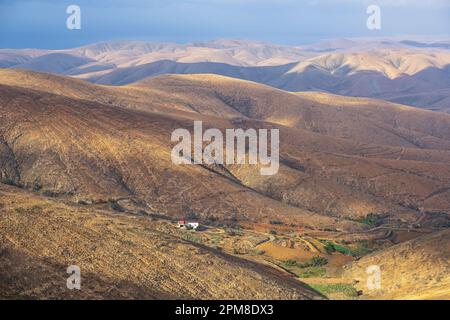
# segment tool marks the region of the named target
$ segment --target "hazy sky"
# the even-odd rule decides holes
[[[370,36],[415,35],[450,35],[450,0],[277,0],[117,0],[71,0],[37,0],[33,1],[19,0],[0,0],[0,48],[67,48],[105,40],[124,39],[135,39],[171,42],[189,42],[225,38],[234,38],[254,40],[263,40],[283,44],[303,44],[326,38]],[[366,27],[367,14],[366,10],[369,4],[381,5],[382,12],[382,29],[378,31],[369,31]],[[67,30],[66,25],[66,9],[71,3],[81,7],[81,30]]]

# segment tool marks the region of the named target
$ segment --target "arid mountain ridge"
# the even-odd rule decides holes
[[[436,111],[449,112],[448,106],[450,85],[450,52],[446,41],[427,43],[423,42],[399,40],[352,40],[342,39],[326,41],[316,44],[304,46],[284,46],[265,43],[239,40],[221,40],[191,44],[151,43],[139,41],[121,41],[105,42],[68,50],[40,50],[26,49],[22,50],[4,49],[0,50],[0,66],[61,74],[84,79],[95,83],[113,85],[122,85],[132,83],[145,78],[162,74],[197,74],[210,73],[267,84],[274,87],[294,92],[301,91],[321,91],[354,97],[371,97],[424,108]]]

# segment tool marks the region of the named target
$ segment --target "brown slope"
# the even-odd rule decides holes
[[[389,299],[450,299],[450,229],[430,234],[429,234],[369,255],[351,264],[346,267],[345,276],[358,281],[358,287],[368,298]],[[372,265],[376,265],[380,266],[381,272],[381,289],[377,290],[368,290],[366,285],[367,281],[366,268]]]
[[[376,118],[378,109],[383,115],[377,121],[386,126],[382,121],[390,121],[389,117],[398,113],[400,119],[410,126],[416,125],[423,118],[431,117],[433,121],[440,122],[439,116],[429,112],[367,99],[346,99],[338,96],[305,94],[300,99],[295,95],[248,82],[214,76],[169,76],[150,80],[130,86],[114,89],[44,74],[42,90],[53,91],[57,88],[57,93],[99,101],[111,100],[113,104],[145,110],[157,110],[191,119],[203,119],[207,126],[226,128],[234,124],[216,117],[233,118],[265,118],[278,123],[277,127],[281,129],[282,165],[279,176],[262,178],[257,171],[250,168],[229,168],[239,182],[264,195],[292,206],[336,216],[359,217],[375,212],[404,217],[409,221],[415,221],[418,209],[448,212],[450,205],[445,190],[449,183],[448,164],[449,152],[444,150],[423,150],[414,146],[410,148],[393,147],[355,142],[315,132],[315,127],[293,125],[264,114],[276,113],[278,118],[286,111],[286,119],[302,123],[328,125],[333,132],[339,130],[340,123],[332,120],[325,112],[325,108],[333,110],[342,117],[356,115],[363,123],[345,120],[350,130],[361,130],[367,123],[367,118]],[[19,85],[38,88],[37,82],[29,81],[40,74],[27,74],[20,85],[12,76],[3,77],[3,81]],[[271,125],[249,120],[249,123],[238,122],[234,125],[254,127]],[[384,141],[392,136],[384,137],[384,129],[374,133],[377,138]],[[441,131],[424,127],[431,133],[438,135]],[[285,108],[272,108],[271,104],[285,106]],[[107,172],[102,179],[108,180],[111,173]],[[304,116],[308,121],[294,120]],[[284,123],[292,127],[279,126]],[[172,170],[165,158],[167,167]],[[251,108],[246,109],[247,103]],[[322,113],[325,119],[321,120]]]
[[[170,75],[147,79],[128,86],[120,87],[97,86],[81,81],[59,76],[14,70],[2,69],[0,73],[0,83],[45,91],[66,96],[143,110],[168,113],[176,110],[228,118],[244,117],[272,122],[297,129],[303,129],[314,132],[359,142],[410,148],[441,149],[450,150],[450,116],[371,99],[343,97],[321,93],[304,93],[294,94],[246,81],[212,75]]]
[[[50,74],[30,72],[3,68],[0,72],[0,83],[47,92],[83,100],[96,101],[101,103],[146,111],[158,112],[166,114],[171,113],[185,117],[197,117],[199,113],[224,118],[247,118],[240,110],[244,101],[251,101],[262,94],[258,93],[263,89],[263,98],[272,95],[275,105],[284,105],[282,97],[294,98],[289,93],[254,84],[233,79],[209,75],[197,76],[166,76],[150,80],[130,86],[118,87],[111,87],[94,85],[87,82]],[[326,125],[331,128],[333,134],[327,140],[322,136],[328,132],[321,133],[315,124],[323,122],[318,113],[303,130],[297,125],[293,127],[308,138],[298,139],[303,148],[308,146],[320,150],[338,153],[426,161],[441,161],[446,162],[450,158],[445,151],[430,150],[422,151],[414,145],[409,148],[394,147],[390,148],[385,145],[391,142],[392,135],[383,140],[381,136],[375,139],[382,142],[378,145],[372,145],[337,138],[334,134],[339,128],[333,128],[340,123],[331,123],[327,120]],[[301,116],[311,114],[303,110],[310,105],[325,105],[334,110],[340,106],[353,107],[352,113],[369,112],[373,109],[377,110],[384,105],[385,116],[386,120],[394,116],[395,110],[411,110],[415,112],[419,110],[391,104],[376,100],[351,98],[319,93],[298,93],[303,99],[292,100],[287,104],[291,112],[295,112],[292,108],[297,108],[299,114],[291,116],[285,121],[274,119],[273,122],[289,126]],[[269,104],[262,98],[253,102],[256,108],[267,109]],[[374,135],[382,136],[387,134],[380,128]],[[224,100],[220,97],[226,93],[230,96],[229,101]],[[409,126],[415,126],[419,124],[415,122]],[[385,125],[381,117],[381,125]],[[199,78],[206,81],[199,82]],[[367,126],[367,121],[362,123]]]
[[[46,93],[0,86],[0,126],[3,143],[10,151],[10,155],[17,164],[18,182],[30,188],[43,191],[48,190],[61,196],[67,195],[79,200],[90,201],[105,201],[109,198],[130,198],[144,203],[144,207],[152,212],[158,212],[173,216],[185,215],[186,211],[195,212],[204,217],[217,217],[224,221],[234,218],[254,221],[268,220],[276,216],[285,221],[299,225],[323,228],[336,227],[342,230],[361,227],[356,224],[348,222],[335,223],[333,219],[281,203],[252,190],[231,179],[199,166],[173,166],[170,156],[171,149],[170,136],[172,131],[179,127],[191,127],[193,122],[177,118],[117,108],[83,100],[75,100]],[[10,163],[8,173],[15,168]],[[15,176],[2,175],[11,178]]]
[[[187,241],[159,230],[167,222],[155,221],[143,217],[129,216],[87,207],[71,205],[50,199],[43,198],[16,188],[0,185],[0,299],[16,298],[41,299],[221,299],[316,299],[321,297],[296,280],[267,267],[222,253]],[[82,289],[71,291],[66,288],[66,270],[69,265],[77,265],[81,268]]]

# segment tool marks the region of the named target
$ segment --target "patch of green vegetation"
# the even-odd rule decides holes
[[[12,179],[8,178],[5,178],[0,180],[1,183],[4,184],[12,186],[21,187],[21,185]]]
[[[336,251],[341,253],[345,255],[352,256],[352,252],[349,248],[339,244],[333,244],[334,247]]]
[[[328,262],[329,261],[325,258],[318,256],[314,256],[313,258],[306,262],[298,265],[302,268],[315,267],[323,266],[327,264]]]
[[[319,277],[323,277],[326,273],[326,269],[321,267],[310,267],[308,268],[303,269],[299,272],[293,272],[300,278],[304,278]]]
[[[270,229],[269,234],[274,235],[278,234],[277,233],[275,230],[271,230]]]
[[[381,225],[383,222],[384,216],[379,214],[370,213],[365,217],[361,218],[357,220],[359,222],[373,227],[377,227]]]
[[[316,256],[311,259],[303,263],[300,263],[293,259],[290,259],[283,262],[283,266],[287,268],[294,267],[300,268],[302,269],[314,267],[320,267],[325,265],[329,262],[328,261],[327,259],[319,256]]]
[[[348,256],[356,257],[360,257],[365,255],[375,250],[369,247],[369,245],[367,241],[358,241],[355,247],[354,245],[353,248],[338,244],[334,243],[330,241],[322,241],[325,245],[325,251],[329,254],[331,254],[335,252],[338,252]]]
[[[358,295],[358,291],[350,284],[311,284],[310,287],[317,291],[326,296],[328,296],[331,294],[337,293],[341,293],[345,296],[349,298],[356,298]]]
[[[290,259],[285,261],[284,260],[283,264],[285,267],[289,267],[298,266],[298,262],[296,260]]]
[[[348,248],[342,245],[337,244],[330,241],[325,241],[325,246],[324,248],[327,253],[327,254],[331,254],[335,252],[339,252],[345,255],[351,256],[352,254],[351,250]]]
[[[336,251],[334,247],[333,243],[329,242],[325,242],[325,244],[324,248],[327,254],[331,254],[335,252]]]

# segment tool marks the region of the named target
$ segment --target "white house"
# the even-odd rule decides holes
[[[187,222],[186,226],[188,229],[192,229],[195,230],[199,227],[199,223],[195,221],[190,221],[188,222]]]
[[[179,220],[178,223],[178,227],[181,228],[191,229],[196,230],[199,226],[199,222],[195,221],[191,221]]]

